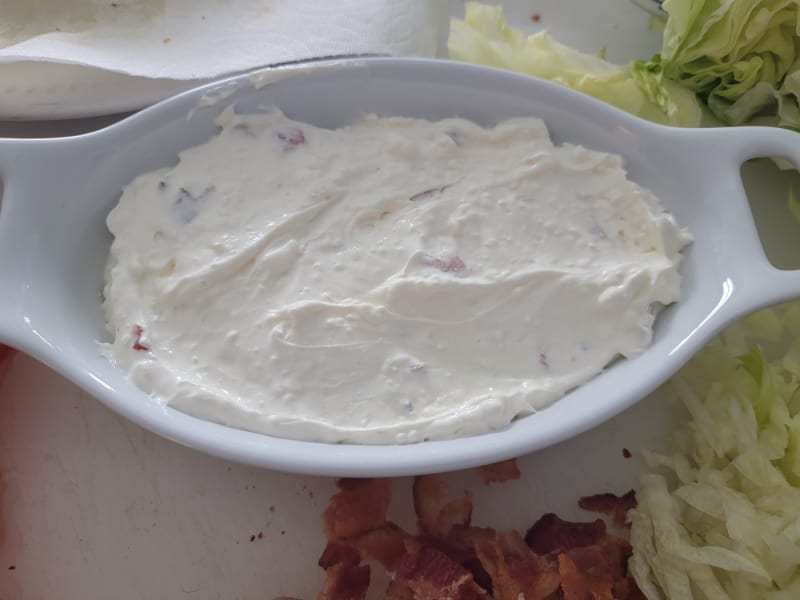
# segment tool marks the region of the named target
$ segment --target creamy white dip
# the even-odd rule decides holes
[[[570,145],[554,146],[542,121],[534,118],[514,119],[487,130],[465,120],[431,121],[369,117],[350,127],[332,131],[289,120],[279,111],[240,117],[229,110],[219,119],[223,130],[208,143],[183,152],[176,166],[140,176],[127,186],[107,222],[113,237],[105,293],[107,320],[115,338],[107,351],[140,388],[166,403],[197,417],[279,436],[332,442],[401,443],[474,434],[504,427],[515,418],[543,407],[600,372],[614,357],[636,355],[648,345],[657,308],[680,299],[679,252],[691,239],[649,192],[628,180],[620,157]]]

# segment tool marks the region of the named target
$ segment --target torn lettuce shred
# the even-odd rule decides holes
[[[650,89],[640,87],[651,85],[651,81],[633,76],[629,68],[605,61],[598,55],[586,54],[558,42],[546,31],[527,36],[508,26],[501,6],[491,6],[469,1],[465,6],[465,19],[451,19],[448,48],[450,59],[487,65],[515,71],[554,81],[604,101],[628,112],[658,123],[682,126],[698,126],[701,118],[700,108],[692,92],[671,81],[660,81]]]
[[[634,550],[629,568],[648,599],[683,599],[786,600],[800,598],[800,302],[759,312],[728,329],[704,349],[669,384],[686,407],[690,417],[685,428],[677,432],[672,454],[645,453],[649,466],[665,468],[669,475],[655,473],[644,475],[638,495],[639,506],[629,514],[632,523],[631,540]]]
[[[698,94],[714,116],[725,124],[761,123],[800,129],[800,2],[796,0],[665,0],[662,6],[667,15],[663,36],[662,50],[650,60],[635,62],[633,69],[634,76],[654,101],[666,107],[671,101],[672,85],[676,82]]]

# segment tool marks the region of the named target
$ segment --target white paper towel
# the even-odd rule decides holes
[[[48,0],[0,0],[0,63],[40,61],[77,64],[142,77],[179,80],[206,79],[259,66],[322,57],[369,54],[434,56],[446,31],[447,0]]]

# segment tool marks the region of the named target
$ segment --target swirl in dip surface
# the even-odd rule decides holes
[[[548,404],[601,371],[614,357],[636,355],[649,344],[656,308],[680,299],[679,252],[691,239],[649,192],[628,180],[620,157],[571,145],[555,146],[539,118],[514,119],[487,130],[460,118],[440,121],[369,117],[349,127],[332,131],[289,120],[278,110],[242,117],[229,109],[220,117],[221,132],[206,144],[184,151],[177,166],[141,175],[128,185],[107,221],[113,240],[107,274],[104,305],[114,340],[106,350],[141,389],[176,408],[205,419],[285,437],[333,442],[400,443],[455,437],[497,429]]]

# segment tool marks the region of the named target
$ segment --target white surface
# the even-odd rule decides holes
[[[0,596],[3,600],[69,598],[117,598],[121,600],[163,598],[265,598],[286,594],[309,600],[316,597],[322,572],[315,564],[324,546],[319,517],[333,488],[332,480],[279,474],[212,459],[144,431],[112,413],[27,357],[18,357],[10,378],[0,389],[0,469],[3,485],[1,510],[3,537],[0,546]],[[563,518],[593,518],[576,507],[578,496],[607,490],[622,494],[635,484],[642,465],[637,452],[629,461],[622,456],[622,447],[659,446],[674,414],[669,403],[653,398],[576,440],[521,459],[522,481],[484,488],[470,471],[449,476],[454,494],[466,487],[476,492],[474,524],[525,530],[544,512],[557,511]],[[407,527],[412,527],[409,478],[402,478],[395,483],[391,515]],[[263,538],[249,541],[261,531]]]
[[[434,56],[445,34],[446,0],[339,0],[333,3],[323,0],[273,0],[269,2],[248,0],[153,0],[149,1],[61,0],[30,4],[9,0],[0,3],[4,21],[0,23],[0,118],[52,118],[124,111],[144,105],[202,81],[263,66],[324,57],[373,54]]]
[[[287,475],[231,464],[184,448],[145,431],[114,414],[45,367],[21,356],[0,392],[0,596],[1,600],[69,598],[117,598],[121,600],[164,598],[269,598],[280,593],[314,599],[322,574],[315,564],[323,545],[318,517],[333,486],[331,480]],[[581,514],[574,506],[577,495],[605,491],[623,492],[634,484],[641,469],[637,448],[662,446],[677,410],[653,396],[606,424],[569,442],[521,459],[523,481],[486,488],[480,487],[470,473],[449,476],[455,491],[467,485],[476,491],[475,523],[524,529],[544,511],[553,510],[568,518]],[[536,3],[545,24],[560,17],[562,28],[553,28],[561,39],[589,50],[608,42],[610,58],[651,52],[657,47],[657,35],[645,34],[646,17],[626,28],[627,0],[550,0]],[[780,176],[770,164],[746,164],[747,188],[763,211],[760,221],[768,228],[784,228],[768,248],[796,268],[800,239],[785,209],[787,178]],[[0,125],[2,135],[44,135],[77,131],[81,124]],[[396,483],[394,508],[409,509],[407,478]],[[518,1],[517,24],[528,24],[530,2]],[[628,462],[621,457],[621,447],[629,447],[636,455]],[[249,537],[261,530],[265,537],[250,544]],[[629,45],[638,35],[647,38]]]

